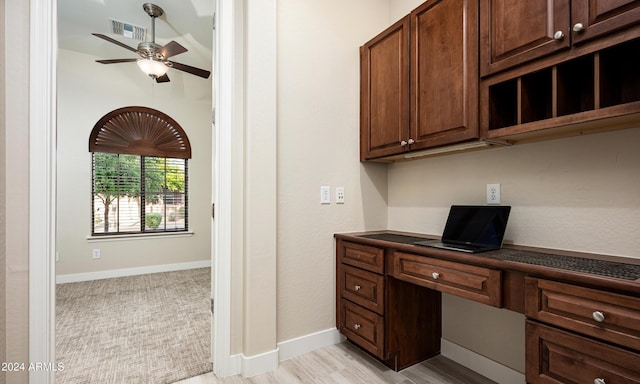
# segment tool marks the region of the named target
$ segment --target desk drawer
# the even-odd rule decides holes
[[[347,338],[379,358],[383,359],[384,347],[384,321],[383,317],[375,313],[341,298],[341,319],[340,330]]]
[[[338,252],[341,256],[339,262],[381,274],[384,272],[384,249],[373,247],[355,243],[343,242],[343,247],[342,252]]]
[[[542,383],[547,384],[582,383],[631,384],[640,382],[640,355],[635,353],[598,342],[547,326],[527,321],[526,326],[526,381],[530,384]]]
[[[395,252],[393,258],[394,269],[393,274],[395,278],[447,293],[466,298],[482,303],[498,307],[502,306],[501,283],[501,271],[459,263],[399,252]]]
[[[342,297],[361,305],[376,312],[381,315],[384,315],[384,277],[371,272],[351,267],[343,264],[340,268],[339,284],[341,291],[340,293]]]
[[[635,297],[623,295],[535,278],[525,278],[525,313],[527,317],[568,329],[640,351],[640,299]]]

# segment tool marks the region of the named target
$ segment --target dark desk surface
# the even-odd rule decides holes
[[[436,240],[436,236],[395,231],[371,231],[367,232],[335,234],[336,238],[387,248],[393,248],[406,252],[416,253],[422,255],[490,267],[524,272],[529,274],[586,284],[632,293],[640,294],[640,259],[591,254],[511,245],[505,245],[501,250],[470,254],[460,252],[436,249],[412,244],[429,238]]]

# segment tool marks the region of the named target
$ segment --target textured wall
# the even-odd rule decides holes
[[[388,18],[387,0],[327,1],[280,0],[278,4],[278,271],[278,342],[335,327],[335,250],[332,235],[337,232],[384,228],[386,224],[386,166],[359,163],[359,58],[358,47],[386,26]],[[320,185],[332,186],[332,205],[319,205]],[[335,186],[345,187],[345,205],[335,205]]]
[[[5,112],[2,116],[5,144],[0,152],[0,156],[6,158],[0,171],[3,175],[6,188],[3,193],[5,209],[1,228],[5,241],[2,247],[4,267],[0,272],[5,289],[1,290],[4,297],[2,331],[0,346],[5,349],[2,361],[29,363],[28,341],[29,337],[29,294],[28,270],[29,266],[29,222],[27,214],[29,210],[29,91],[29,47],[28,43],[29,39],[29,2],[2,2],[3,13],[2,31],[11,31],[11,33],[2,33],[3,47],[11,55],[2,54],[3,79],[1,83],[4,95],[3,106]],[[7,384],[24,383],[28,378],[27,372],[7,373],[4,378],[0,372],[0,382],[5,379]]]
[[[6,198],[6,146],[5,136],[6,134],[6,111],[5,107],[6,99],[6,90],[5,53],[5,40],[3,37],[0,41],[0,84],[3,84],[0,88],[0,148],[2,149],[0,153],[0,181],[0,275],[2,278],[0,280],[0,362],[6,361],[6,265]],[[0,29],[2,36],[6,36],[5,23],[5,2],[0,3]],[[6,373],[0,371],[0,383],[5,383],[6,379]]]

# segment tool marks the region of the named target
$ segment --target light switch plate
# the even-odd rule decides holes
[[[330,204],[331,202],[331,187],[329,186],[321,186],[320,189],[320,203],[323,204]]]

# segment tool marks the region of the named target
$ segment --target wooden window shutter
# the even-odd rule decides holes
[[[176,121],[164,113],[151,108],[139,106],[129,106],[112,111],[101,118],[94,126],[90,136],[89,145],[89,152],[98,152],[187,159],[191,158],[191,149],[189,141],[184,131]]]

